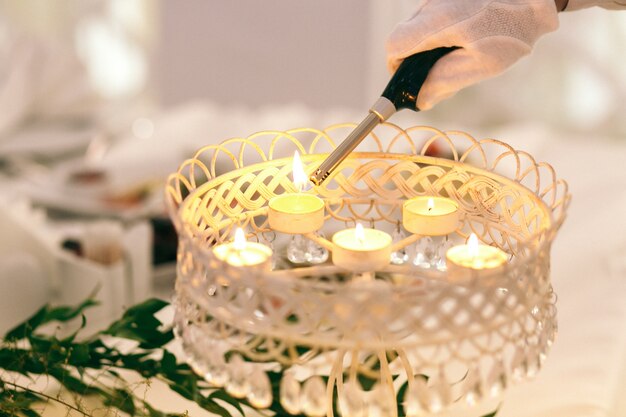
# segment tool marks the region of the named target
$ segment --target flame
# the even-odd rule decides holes
[[[365,235],[363,226],[359,223],[357,223],[355,229],[355,236],[357,240],[361,245],[364,243],[365,239]]]
[[[472,233],[469,238],[467,243],[468,251],[469,255],[475,259],[478,255],[478,251],[479,245],[477,236],[473,233]]]
[[[434,210],[435,203],[434,205],[434,200],[433,198],[429,198],[427,202],[427,206],[429,213],[433,208]]]
[[[237,228],[235,232],[233,244],[234,249],[240,251],[244,249],[246,245],[246,238],[244,232],[242,228]]]
[[[295,151],[293,159],[292,172],[294,185],[295,185],[297,192],[302,192],[304,188],[308,181],[307,175],[306,174],[298,151]]]

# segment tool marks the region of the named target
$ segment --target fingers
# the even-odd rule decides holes
[[[462,2],[435,0],[426,0],[410,19],[396,25],[386,42],[387,60],[387,65],[390,72],[394,72],[400,64],[404,58],[419,52],[445,46],[462,46],[472,41],[465,27],[468,21],[479,14],[492,0],[475,0]]]
[[[438,103],[453,96],[459,91],[467,87],[500,74],[524,56],[529,54],[531,50],[530,46],[513,38],[501,37],[493,37],[479,40],[449,54],[440,59],[432,68],[418,96],[417,107],[421,110],[428,110]]]
[[[420,22],[416,22],[417,18],[407,22],[398,24],[387,40],[386,44],[387,58],[387,67],[391,74],[394,72],[405,58],[417,53],[441,47],[445,47],[460,46],[466,42],[463,38],[463,33],[454,29],[454,25],[440,30],[437,36],[430,35],[431,30],[426,23],[421,25],[424,20],[420,18]]]

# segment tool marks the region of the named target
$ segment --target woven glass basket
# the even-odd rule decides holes
[[[292,264],[284,255],[294,237],[270,229],[267,218],[269,199],[295,190],[291,178],[293,150],[298,150],[308,173],[314,170],[355,125],[343,124],[320,130],[309,128],[263,132],[202,148],[170,177],[166,189],[168,209],[179,234],[175,329],[190,365],[211,383],[259,408],[278,407],[286,413],[314,416],[417,415],[439,412],[454,403],[476,404],[484,398],[497,397],[512,383],[533,376],[540,368],[556,335],[556,298],[550,283],[550,246],[564,218],[570,197],[565,182],[557,178],[550,164],[536,162],[529,154],[492,139],[477,140],[465,133],[420,126],[403,129],[389,123],[379,126],[322,186],[308,191],[325,200],[325,221],[318,238],[357,224],[405,236],[401,226],[402,202],[416,196],[444,196],[459,203],[461,217],[455,233],[410,245],[400,254],[406,258],[365,275],[336,268],[331,262]],[[503,269],[453,275],[441,264],[441,248],[464,242],[472,232],[485,244],[496,246],[511,256]],[[274,249],[274,268],[235,267],[215,257],[212,247],[231,240],[235,227],[243,227],[248,240],[264,243]],[[417,265],[412,261],[420,247],[431,251],[431,264]]]

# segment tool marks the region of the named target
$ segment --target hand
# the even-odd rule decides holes
[[[427,110],[439,102],[454,95],[461,89],[500,74],[524,56],[529,54],[538,38],[544,34],[556,30],[558,26],[557,7],[554,0],[473,0],[469,1],[447,0],[423,0],[420,7],[410,19],[397,25],[387,41],[387,63],[390,71],[395,71],[404,58],[413,54],[443,46],[458,46],[463,48],[452,52],[439,60],[431,70],[418,96],[417,107],[422,110]]]

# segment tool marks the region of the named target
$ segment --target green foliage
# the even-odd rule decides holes
[[[84,311],[97,303],[90,299],[74,307],[43,307],[30,318],[6,333],[0,344],[0,417],[9,416],[39,417],[44,404],[54,402],[80,415],[91,416],[94,411],[86,407],[81,399],[91,396],[98,399],[104,407],[134,416],[147,417],[163,417],[186,416],[186,412],[179,414],[171,414],[158,410],[146,401],[136,382],[131,382],[124,377],[130,371],[139,375],[144,387],[150,385],[152,380],[162,381],[173,391],[210,412],[223,417],[233,417],[224,404],[229,404],[242,415],[251,405],[244,399],[233,398],[225,390],[212,388],[185,363],[178,363],[175,356],[167,350],[167,344],[173,340],[173,330],[159,321],[154,315],[169,304],[161,300],[150,299],[127,310],[123,316],[105,329],[93,335],[79,339],[80,332],[86,325]],[[278,399],[282,372],[269,372],[274,401],[269,408],[270,414],[287,415]],[[135,341],[139,345],[128,353],[106,344],[102,339],[109,336]],[[65,391],[51,394],[44,389],[37,389],[30,383],[51,377],[58,381]],[[74,332],[59,338],[60,330],[73,325],[80,318],[80,322]],[[373,381],[360,380],[364,387],[373,385]],[[51,332],[50,323],[58,324]],[[402,398],[404,386],[398,398]],[[484,417],[495,417],[494,413]]]

